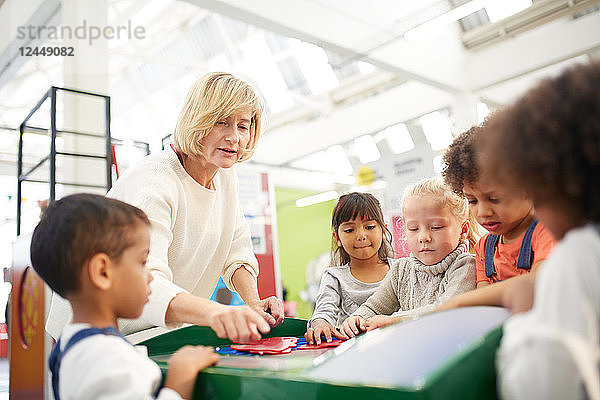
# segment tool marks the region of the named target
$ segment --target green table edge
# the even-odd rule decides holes
[[[424,379],[421,384],[410,387],[382,387],[333,383],[315,380],[298,371],[280,371],[276,373],[272,371],[230,368],[224,367],[208,368],[198,375],[193,399],[233,399],[258,397],[268,399],[341,399],[348,400],[369,398],[369,400],[390,399],[422,400],[429,399],[496,399],[495,354],[502,335],[502,327],[498,327],[467,346],[442,364]],[[171,354],[183,345],[227,346],[233,343],[226,339],[218,338],[211,328],[197,326],[189,326],[147,340],[139,344],[147,346],[149,357]],[[287,336],[301,337],[305,333],[307,320],[287,318],[283,324],[274,328],[264,337]],[[157,362],[164,375],[167,369],[167,363]]]

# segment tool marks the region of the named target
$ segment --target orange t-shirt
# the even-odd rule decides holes
[[[489,233],[483,236],[478,242],[475,249],[476,255],[476,282],[487,281],[492,283],[530,272],[530,270],[516,268],[517,261],[519,252],[525,233],[524,231],[519,239],[511,243],[507,244],[502,243],[502,237],[498,240],[494,256],[494,265],[497,273],[489,279],[485,274],[485,265],[484,261],[485,255],[485,244]],[[547,228],[546,229],[539,221],[533,232],[531,244],[534,258],[532,264],[532,266],[538,262],[547,258],[554,246],[556,242],[554,238]]]

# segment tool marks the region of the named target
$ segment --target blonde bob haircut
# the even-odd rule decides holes
[[[479,225],[475,220],[471,213],[467,199],[453,191],[450,187],[446,185],[440,177],[433,177],[424,179],[407,187],[404,191],[402,199],[402,211],[403,215],[406,200],[411,197],[417,197],[432,196],[437,198],[443,207],[448,207],[449,211],[454,215],[461,224],[467,221],[469,222],[469,230],[467,236],[470,249],[474,250],[476,244],[481,235]]]
[[[184,155],[199,156],[203,154],[203,147],[199,141],[207,135],[218,121],[228,117],[237,112],[251,111],[250,139],[238,162],[244,161],[250,158],[254,152],[261,134],[264,106],[264,102],[252,86],[230,74],[219,72],[213,72],[203,76],[194,83],[188,93],[183,107],[178,117],[174,135],[174,145],[176,150]]]

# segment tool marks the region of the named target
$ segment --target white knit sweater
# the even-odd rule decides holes
[[[353,314],[367,319],[375,315],[390,315],[412,318],[429,312],[454,296],[476,288],[475,279],[476,274],[475,265],[475,257],[467,251],[469,246],[465,243],[461,243],[457,248],[436,265],[426,265],[413,256],[394,260],[390,260],[390,271],[376,292],[360,307]]]
[[[173,150],[169,149],[150,155],[132,167],[118,180],[107,195],[141,208],[148,216],[152,226],[150,252],[147,263],[154,277],[151,287],[152,293],[140,320],[119,322],[121,331],[126,334],[152,326],[165,326],[165,315],[170,302],[176,294],[185,291],[200,297],[208,298],[213,291],[220,275],[229,288],[233,290],[231,279],[235,272],[243,263],[254,276],[258,276],[258,264],[253,252],[250,231],[239,204],[237,194],[238,184],[234,169],[220,169],[214,179],[215,190],[208,189],[197,183],[184,169]],[[55,337],[70,319],[70,314],[65,317],[67,302],[54,299],[47,324],[47,331]]]

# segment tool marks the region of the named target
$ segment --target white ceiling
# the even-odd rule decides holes
[[[156,149],[161,138],[171,132],[185,93],[195,78],[210,70],[223,69],[231,71],[255,83],[266,98],[269,108],[269,125],[252,162],[285,170],[295,161],[336,144],[346,146],[359,136],[375,133],[393,124],[412,121],[432,111],[448,109],[454,135],[477,120],[473,105],[481,99],[493,108],[512,101],[540,78],[556,73],[566,66],[596,56],[600,47],[600,1],[574,1],[542,0],[517,14],[491,24],[483,10],[460,22],[439,23],[432,32],[419,33],[430,21],[456,8],[464,1],[429,0],[415,1],[383,0],[372,2],[360,0],[151,0],[109,0],[108,16],[109,25],[120,25],[129,20],[146,28],[146,40],[109,41],[109,90],[112,100],[112,130],[115,136],[147,141]],[[24,60],[14,56],[14,32],[2,32],[0,43],[0,127],[15,128],[50,84],[62,86],[63,66],[60,58],[49,57]],[[49,20],[60,20],[60,1],[33,1],[16,16],[25,21],[43,13]],[[474,39],[482,38],[492,32],[509,32],[501,38],[489,44],[467,49]],[[0,137],[0,157],[9,158],[14,151],[14,140],[5,135]],[[7,13],[7,4],[17,0],[7,0],[0,8],[0,23]],[[498,6],[503,0],[478,0],[483,5]],[[520,31],[510,31],[523,21],[528,21]],[[461,26],[481,24],[465,32]],[[542,20],[541,14],[551,15]]]

